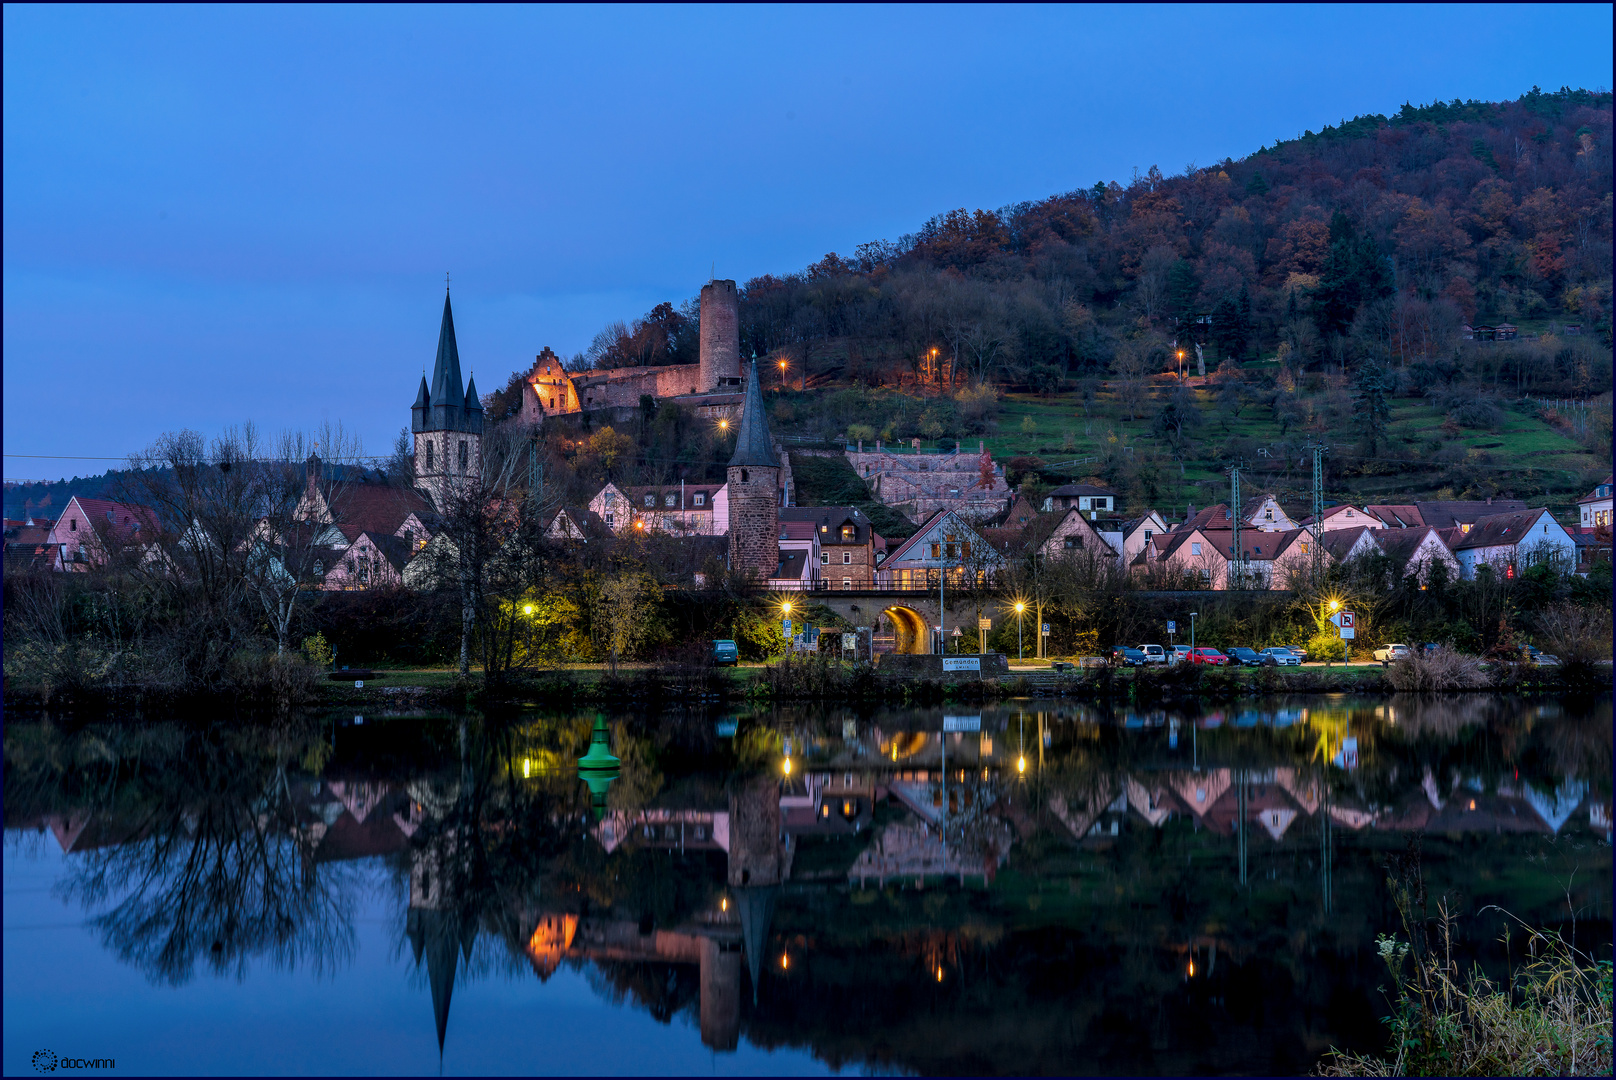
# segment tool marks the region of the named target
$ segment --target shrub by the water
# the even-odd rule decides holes
[[[1408,658],[1392,663],[1387,670],[1386,678],[1394,690],[1424,692],[1475,689],[1487,686],[1489,679],[1478,658],[1442,647],[1431,651],[1417,650],[1412,652]]]

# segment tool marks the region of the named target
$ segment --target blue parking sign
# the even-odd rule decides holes
[[[1168,620],[1166,628],[1168,633],[1176,633],[1176,622],[1172,620]]]

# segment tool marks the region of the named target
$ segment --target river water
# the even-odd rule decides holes
[[[1505,964],[1502,908],[1532,925],[1560,930],[1601,960],[1611,957],[1611,700],[1309,696],[1186,710],[1116,711],[1031,700],[991,708],[864,711],[833,707],[647,716],[538,708],[495,716],[309,716],[269,731],[202,717],[160,725],[9,723],[5,726],[4,1071],[33,1072],[36,1053],[114,1063],[117,1074],[716,1073],[1305,1073],[1328,1047],[1379,1049],[1387,1000],[1375,936],[1401,930],[1384,867],[1416,846],[1428,894],[1457,912],[1458,951],[1496,974]],[[616,766],[578,777],[596,727]]]

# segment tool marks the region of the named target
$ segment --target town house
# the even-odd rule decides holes
[[[864,589],[874,586],[877,565],[885,555],[887,543],[874,529],[869,520],[856,507],[782,507],[778,515],[782,528],[807,525],[817,546],[810,552],[817,576],[831,589]]]
[[[1472,579],[1480,566],[1487,565],[1505,577],[1513,577],[1530,566],[1540,562],[1553,561],[1570,571],[1577,563],[1576,547],[1571,537],[1546,509],[1540,508],[1481,518],[1462,531],[1450,530],[1446,538],[1465,578]]]

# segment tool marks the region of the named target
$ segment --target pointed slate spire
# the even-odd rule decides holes
[[[755,357],[751,366],[750,381],[746,391],[736,445],[729,467],[762,467],[777,468],[779,464],[774,452],[767,422]]]
[[[763,961],[763,951],[768,939],[773,912],[777,886],[736,888],[738,910],[742,927],[745,956],[752,985],[754,1004],[756,1004]]]
[[[474,376],[468,379],[463,408],[469,413],[482,413],[483,409],[475,389]]]
[[[431,387],[430,405],[435,408],[446,406],[458,410],[464,406],[464,395],[450,299],[447,290]]]
[[[427,417],[430,406],[429,389],[424,374],[420,382],[417,398],[412,408],[412,433],[423,433],[426,429]]]

